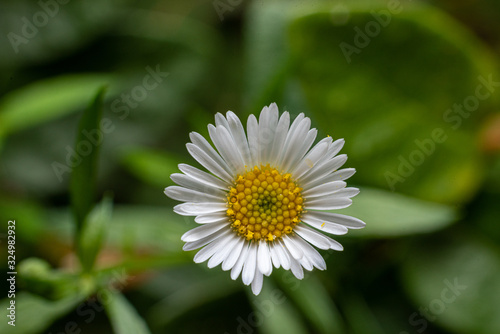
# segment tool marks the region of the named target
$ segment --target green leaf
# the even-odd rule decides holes
[[[70,190],[72,208],[76,219],[77,229],[77,233],[81,230],[86,217],[91,210],[94,204],[95,190],[95,181],[97,173],[97,166],[100,146],[102,139],[91,142],[88,138],[88,133],[99,132],[101,128],[102,106],[105,89],[100,88],[89,108],[84,112],[80,120],[77,132],[75,147],[75,151],[80,150],[79,145],[85,144],[88,153],[77,162],[73,169],[71,177]]]
[[[111,197],[105,197],[101,203],[93,209],[87,217],[79,236],[79,241],[78,245],[79,249],[79,256],[82,266],[85,271],[90,271],[93,267],[98,254],[103,244],[107,228],[112,216],[112,211],[113,205]]]
[[[81,294],[71,296],[61,300],[53,301],[25,292],[16,293],[15,303],[16,315],[15,328],[7,323],[10,319],[4,316],[0,324],[0,332],[3,334],[16,334],[20,333],[27,334],[39,334],[57,319],[68,313],[87,297]],[[4,312],[10,305],[11,299],[4,299],[0,301],[0,307]]]
[[[173,173],[179,172],[177,166],[180,160],[176,155],[171,153],[142,148],[131,148],[124,151],[122,158],[122,162],[127,169],[129,171],[140,180],[149,184],[163,188],[174,183],[169,177]]]
[[[500,279],[500,251],[497,244],[493,244],[476,234],[472,229],[451,237],[439,235],[432,239],[427,238],[416,244],[410,250],[409,255],[403,263],[402,276],[405,287],[415,306],[415,313],[407,315],[413,317],[414,322],[425,320],[420,313],[423,309],[431,321],[453,333],[495,334],[500,332],[500,319],[497,314],[500,307]]]
[[[391,192],[378,189],[361,188],[359,195],[353,198],[353,204],[348,208],[340,210],[336,210],[335,212],[355,217],[363,220],[367,226],[360,230],[353,231],[348,235],[353,236],[386,237],[394,237],[414,234],[417,233],[429,233],[444,228],[457,220],[458,216],[456,211],[453,207],[426,201]]]
[[[110,292],[111,295],[108,303],[105,304],[106,311],[110,319],[115,334],[146,334],[150,332],[146,324],[134,308],[123,295],[117,292]]]
[[[313,273],[306,273],[304,279],[299,281],[290,272],[286,272],[282,277],[281,285],[288,295],[294,302],[296,306],[309,321],[319,333],[345,333],[345,326],[337,308],[329,296],[328,292]]]
[[[382,28],[368,8],[351,13],[349,21],[341,26],[332,22],[331,13],[321,11],[296,20],[290,25],[289,38],[294,76],[299,80],[314,122],[326,133],[338,138],[347,138],[344,152],[349,154],[351,166],[368,166],[358,169],[355,179],[360,183],[393,190],[420,198],[445,203],[463,203],[470,199],[479,186],[484,174],[484,167],[474,139],[482,116],[494,106],[495,98],[483,85],[480,91],[490,94],[487,98],[475,97],[478,88],[487,77],[498,77],[494,60],[488,52],[473,35],[457,22],[435,8],[414,3],[404,3],[402,13],[391,15],[391,22]],[[369,23],[379,26],[381,32],[369,38],[363,48],[358,40],[356,28],[364,31]],[[478,104],[471,113],[464,116],[452,111],[454,104],[464,104],[469,97],[475,98]],[[353,45],[357,51],[350,54],[341,48]]]
[[[90,74],[83,75],[68,75],[42,80],[21,88],[8,94],[0,100],[0,139],[4,136],[59,117],[77,110],[88,102],[97,89],[110,81],[110,77],[104,75]]]

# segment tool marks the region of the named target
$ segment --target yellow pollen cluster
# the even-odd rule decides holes
[[[262,240],[272,241],[284,235],[292,233],[293,229],[300,221],[300,216],[303,209],[303,199],[301,195],[301,188],[292,180],[290,174],[283,174],[268,165],[259,167],[255,166],[253,170],[237,177],[235,184],[230,190],[227,197],[228,203],[227,214],[231,220],[234,231],[248,240]]]

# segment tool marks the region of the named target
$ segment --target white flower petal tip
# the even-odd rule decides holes
[[[327,211],[348,207],[359,192],[358,188],[348,187],[345,181],[355,173],[355,168],[340,168],[347,162],[347,155],[339,154],[345,143],[344,139],[323,138],[314,145],[318,131],[311,127],[311,119],[300,113],[292,122],[288,111],[281,114],[275,102],[262,109],[260,115],[250,115],[245,126],[235,113],[229,110],[225,115],[218,112],[215,116],[215,125],[209,124],[208,130],[212,144],[197,132],[188,134],[192,142],[185,144],[189,153],[206,171],[184,164],[179,164],[180,173],[171,174],[171,178],[176,185],[165,188],[165,195],[182,203],[174,206],[174,213],[185,216],[193,216],[199,226],[184,233],[180,239],[185,242],[184,251],[199,249],[194,258],[195,263],[207,262],[209,269],[221,265],[222,270],[229,271],[231,279],[236,280],[241,275],[242,283],[250,286],[253,294],[258,295],[262,290],[264,277],[272,274],[273,268],[289,269],[297,279],[304,279],[304,270],[326,270],[326,263],[317,249],[343,251],[342,245],[326,234],[343,235],[350,229],[359,229],[365,227],[366,223],[356,218]]]

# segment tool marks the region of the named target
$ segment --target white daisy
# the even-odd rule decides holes
[[[191,143],[186,144],[188,151],[209,173],[185,164],[178,165],[182,173],[170,176],[177,185],[165,188],[165,194],[173,199],[184,202],[174,207],[176,213],[187,216],[195,216],[195,222],[202,225],[187,232],[182,237],[186,251],[202,248],[193,258],[196,263],[207,261],[210,269],[222,263],[222,270],[231,270],[231,279],[236,280],[241,273],[244,285],[251,285],[254,295],[260,294],[264,275],[269,276],[274,267],[289,270],[300,280],[304,277],[303,269],[311,270],[315,267],[320,270],[326,269],[325,261],[315,248],[324,249],[343,250],[342,245],[321,232],[339,235],[346,234],[349,228],[363,228],[366,224],[357,218],[320,210],[333,210],[347,207],[352,203],[351,198],[360,192],[357,188],[346,187],[344,180],[356,173],[353,168],[338,169],[348,160],[345,154],[337,155],[344,143],[343,139],[333,141],[331,137],[325,138],[312,147],[318,131],[310,128],[311,120],[301,114],[290,124],[290,115],[286,111],[280,117],[277,105],[273,103],[261,111],[259,122],[253,114],[248,119],[246,133],[238,117],[229,110],[225,117],[219,113],[215,116],[215,125],[208,125],[210,137],[216,149],[201,135],[192,131],[190,135]]]

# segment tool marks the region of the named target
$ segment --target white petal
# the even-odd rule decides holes
[[[198,240],[194,242],[189,242],[184,245],[182,249],[185,251],[188,251],[200,248],[218,239],[223,236],[233,232],[229,229],[226,230],[228,231],[221,231],[217,233],[214,233],[202,239]]]
[[[185,203],[179,204],[174,207],[174,212],[175,212],[181,215],[190,216],[194,216],[202,214],[206,214],[224,211],[226,211],[227,207],[225,203],[193,203],[189,202]]]
[[[214,212],[216,213],[202,214],[201,214],[195,217],[195,222],[199,224],[210,224],[225,221],[229,224],[229,221],[227,216],[225,212]]]
[[[231,279],[236,280],[240,274],[246,261],[249,252],[250,246],[248,242],[244,241],[242,250],[236,262],[232,268],[230,276],[231,276]]]
[[[197,146],[202,150],[214,161],[230,175],[232,175],[231,170],[227,164],[206,139],[198,133],[194,132],[190,132],[190,138],[193,144]]]
[[[218,112],[215,116],[215,120],[216,126],[223,126],[227,128],[229,131],[229,124],[225,117],[222,114]]]
[[[263,274],[256,268],[255,276],[251,284],[251,287],[253,294],[257,296],[261,291],[262,290],[263,282]]]
[[[310,260],[307,256],[303,256],[299,261],[302,267],[308,271],[312,271],[313,270],[313,266]]]
[[[212,268],[215,267],[221,263],[228,257],[232,250],[235,246],[240,240],[241,237],[233,233],[233,234],[223,247],[219,248],[215,253],[210,259],[208,262],[208,268]]]
[[[330,243],[328,237],[323,234],[320,233],[311,228],[301,225],[297,225],[299,226],[295,226],[294,231],[305,240],[318,248],[326,250],[330,248]]]
[[[296,131],[299,126],[304,119],[304,115],[305,114],[301,113],[295,119],[287,132],[286,139],[285,137],[284,143],[277,160],[277,165],[282,167],[282,163],[286,156],[290,146],[290,142],[295,138],[296,138]],[[306,131],[302,131],[304,132],[303,137],[308,132]]]
[[[243,159],[246,166],[251,167],[251,156],[247,140],[243,126],[240,120],[237,115],[230,111],[228,111],[226,115],[229,126],[229,129],[233,137]]]
[[[229,222],[220,222],[211,224],[203,225],[190,230],[183,234],[181,240],[185,242],[193,242],[199,240],[208,236],[224,228],[230,228]]]
[[[293,156],[290,157],[290,161],[288,166],[285,166],[286,170],[294,170],[299,163],[304,159],[304,157],[311,147],[314,142],[317,135],[317,129],[310,129],[305,138],[301,141],[300,146],[296,147],[296,149]]]
[[[296,278],[300,280],[304,278],[304,273],[301,265],[300,265],[299,261],[290,256],[289,255],[290,261],[290,269]]]
[[[304,217],[310,217],[319,220],[327,221],[342,225],[352,229],[359,229],[365,227],[365,223],[359,219],[349,216],[335,213],[315,211],[309,211],[302,216]]]
[[[283,237],[282,235],[282,239],[286,248],[293,258],[298,260],[302,258],[303,257],[303,253],[299,246],[298,248],[293,241],[288,235],[284,235]]]
[[[230,133],[225,127],[221,126],[216,127],[209,125],[208,127],[210,136],[217,149],[221,155],[232,171],[232,176],[236,173],[242,173],[245,169],[245,164],[237,147]]]
[[[306,198],[310,198],[324,196],[335,192],[341,189],[346,187],[346,183],[343,181],[335,181],[331,182],[328,182],[312,188],[309,188],[301,193]]]
[[[331,159],[338,153],[339,153],[342,148],[343,147],[345,142],[343,138],[341,139],[339,139],[332,143],[330,145],[326,154],[325,155],[318,163],[319,164],[323,163]]]
[[[332,249],[340,251],[343,250],[342,245],[328,236],[323,234],[316,230],[307,226],[302,225],[300,226],[296,226],[294,229],[301,237],[310,243],[318,248],[323,249]],[[326,244],[324,243],[328,243],[328,247]]]
[[[314,198],[306,203],[306,208],[309,210],[333,210],[346,208],[352,204],[352,200],[344,197],[323,198]]]
[[[355,196],[360,193],[358,188],[350,187],[349,187],[344,189],[343,189],[336,192],[335,194],[336,196],[350,198]]]
[[[312,265],[318,269],[321,270],[325,270],[326,268],[326,263],[321,255],[317,250],[299,236],[297,236],[295,241],[301,246],[303,250],[305,255],[304,257],[307,257]]]
[[[257,251],[258,247],[256,242],[252,242],[250,245],[248,255],[246,261],[245,261],[242,273],[242,280],[245,285],[249,285],[253,280],[255,276],[255,272],[257,264]]]
[[[239,240],[228,256],[223,262],[222,264],[222,268],[225,272],[226,271],[233,268],[241,254],[243,248],[246,244],[243,238],[240,237]]]
[[[260,150],[258,139],[259,133],[259,128],[257,120],[253,114],[248,117],[247,124],[247,132],[249,147],[251,155],[251,163],[249,167],[250,168],[259,164],[259,160],[260,156],[259,154]]]
[[[196,160],[203,166],[212,173],[225,181],[229,183],[232,182],[233,178],[220,164],[215,161],[202,149],[196,145],[189,142],[186,146],[188,151],[195,160]]]
[[[260,115],[259,120],[259,138],[258,138],[260,150],[260,163],[265,164],[269,163],[270,154],[272,149],[272,143],[274,142],[274,138],[279,116],[279,112],[276,104],[274,103],[268,107],[263,109]]]
[[[219,249],[225,247],[230,240],[234,235],[233,233],[229,233],[231,234],[226,234],[222,236],[218,239],[209,244],[203,248],[195,255],[193,259],[195,263],[200,263],[204,262],[214,255]]]
[[[341,167],[347,160],[347,155],[343,154],[321,164],[318,164],[311,169],[301,178],[300,182],[303,188],[310,188],[310,183],[320,179],[325,176],[333,172],[337,169]]]
[[[323,142],[317,144],[296,166],[291,173],[295,179],[299,180],[302,175],[315,166],[318,161],[325,153],[328,147],[328,143]]]
[[[178,186],[170,186],[165,189],[164,193],[169,197],[175,200],[187,202],[203,203],[206,202],[219,202],[224,203],[224,198],[219,197],[205,193],[190,189]]]
[[[211,184],[201,180],[195,179],[187,175],[179,173],[175,173],[170,176],[173,181],[180,186],[205,193],[223,198],[225,198],[228,189],[222,190],[219,187],[215,187]]]
[[[265,275],[265,276],[269,276],[272,272],[272,268],[271,257],[268,246],[267,242],[264,240],[260,240],[258,247],[257,262],[258,267],[261,273]]]
[[[342,235],[347,233],[348,229],[346,226],[331,222],[323,219],[319,219],[313,215],[311,210],[302,215],[302,221],[315,228],[323,232],[329,233],[337,235]]]
[[[312,182],[308,183],[307,188],[312,188],[322,184],[340,180],[345,180],[352,176],[352,175],[356,173],[354,168],[345,168],[329,174]]]
[[[211,185],[216,188],[220,189],[227,192],[229,186],[231,186],[231,184],[224,181],[206,172],[192,166],[185,164],[179,164],[178,167],[186,176]]]
[[[272,146],[269,162],[271,166],[276,166],[279,157],[284,146],[287,135],[290,122],[290,117],[288,112],[284,112],[279,119],[275,134],[274,139]]]
[[[288,270],[290,269],[290,258],[282,241],[280,239],[279,241],[274,243],[276,253],[277,253],[280,263],[283,268],[283,269]]]
[[[311,146],[317,132],[314,128],[311,133],[310,128],[311,123],[309,118],[305,117],[302,121],[297,128],[294,133],[289,132],[286,140],[286,144],[285,150],[283,154],[282,160],[280,164],[283,170],[288,171],[292,166],[298,159],[302,158],[302,150],[298,150],[309,143]]]
[[[277,244],[276,242],[273,242],[268,245],[269,246],[269,250],[271,257],[272,263],[275,268],[279,268],[281,266],[280,262],[279,257],[275,248]]]

